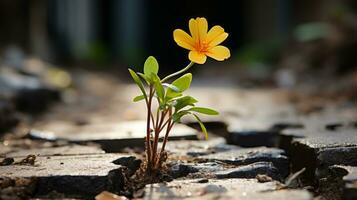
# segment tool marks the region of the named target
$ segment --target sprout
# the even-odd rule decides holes
[[[213,109],[196,106],[197,100],[191,96],[184,95],[184,92],[189,89],[192,79],[192,73],[184,73],[198,60],[190,58],[191,62],[184,68],[174,73],[169,75],[162,79],[158,76],[159,68],[158,62],[153,56],[149,56],[144,63],[143,73],[139,73],[129,69],[130,74],[142,93],[132,99],[134,102],[145,101],[147,110],[147,123],[145,143],[146,160],[145,169],[148,174],[152,174],[160,170],[166,159],[165,147],[171,130],[176,123],[180,123],[182,117],[188,115],[192,115],[198,122],[207,140],[208,137],[207,130],[197,114],[218,115],[219,113]],[[206,61],[206,55],[218,60],[224,60],[230,56],[228,48],[217,45],[227,38],[228,34],[219,26],[214,26],[207,34],[207,22],[205,18],[190,19],[190,29],[193,36],[190,36],[179,29],[174,30],[174,40],[181,46],[185,48],[190,49],[193,54],[202,54],[200,57],[204,56]],[[161,148],[159,148],[159,136],[164,136],[163,142]],[[153,108],[153,98],[158,102],[157,108]],[[224,52],[216,51],[217,48],[224,48]],[[167,82],[172,78],[176,77],[182,75],[171,82]],[[198,46],[203,42],[208,44],[205,46]],[[202,60],[195,63],[203,64]],[[184,41],[180,36],[184,35]],[[198,29],[191,30],[192,27]]]

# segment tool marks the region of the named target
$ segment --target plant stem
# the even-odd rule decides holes
[[[170,114],[169,117],[165,123],[161,126],[160,127],[159,132],[161,132],[167,124],[171,121],[172,117]]]
[[[174,124],[172,120],[171,121],[172,111],[170,108],[169,112],[170,120],[169,118],[170,122],[169,120],[165,135],[162,146],[160,153],[160,155],[163,153],[166,145],[167,139],[168,141],[168,136]]]
[[[169,79],[182,73],[186,71],[193,66],[194,63],[192,62],[190,62],[187,66],[179,71],[176,72],[167,76],[160,81],[163,82],[164,82]]]
[[[162,112],[162,117],[161,117],[159,125],[157,127],[160,133],[162,129],[161,127],[165,117],[169,109],[167,109]]]
[[[159,128],[158,127],[159,122],[160,110],[158,106],[156,114],[156,122],[155,129]]]
[[[161,113],[160,120],[158,119],[160,118],[157,118],[155,130],[154,146],[153,149],[153,155],[151,163],[154,165],[154,169],[156,167],[157,159],[160,159],[160,157],[157,157],[157,148],[159,141],[159,137],[161,131],[160,128],[161,124],[162,126],[162,122],[163,122],[167,112],[167,110],[162,110]],[[159,120],[160,121],[160,125],[159,122]],[[158,114],[159,116],[159,111]]]
[[[146,137],[147,159],[147,165],[150,171],[151,165],[151,150],[152,152],[151,143],[151,130],[150,126],[151,116],[151,112],[152,96],[153,98],[152,94],[153,86],[150,85],[148,102],[147,105],[147,132]]]
[[[152,111],[150,110],[150,114],[153,128],[154,130],[156,128],[154,118]],[[153,98],[155,93],[155,91],[153,88],[152,91],[150,94],[151,99]],[[152,100],[151,100],[150,105],[151,106],[152,103]],[[152,108],[150,106],[150,109]]]

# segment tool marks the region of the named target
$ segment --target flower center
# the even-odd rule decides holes
[[[195,48],[198,52],[202,53],[206,53],[208,50],[209,45],[205,42],[200,41],[196,43]]]

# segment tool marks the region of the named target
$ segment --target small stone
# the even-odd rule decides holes
[[[128,167],[130,170],[135,171],[139,168],[142,162],[142,160],[138,159],[134,156],[129,156],[125,157],[122,157],[115,160],[112,162],[115,164],[123,166]]]
[[[31,155],[31,154],[27,156],[19,161],[18,161],[13,164],[20,165],[34,165],[36,160],[36,156],[35,155]]]
[[[210,181],[207,179],[201,179],[196,182],[198,183],[208,183]]]
[[[197,169],[193,166],[189,164],[174,164],[170,169],[170,174],[173,178],[177,178],[187,176],[189,174],[198,172],[199,170]]]
[[[274,180],[270,177],[264,174],[258,174],[256,177],[256,179],[259,180],[257,181],[261,183],[270,182]]]
[[[12,165],[10,164],[14,163],[14,158],[10,157],[6,158],[5,158],[0,162],[0,166]]]
[[[126,200],[129,199],[123,196],[119,196],[115,194],[111,193],[107,191],[104,191],[102,192],[96,196],[95,195],[95,200]]]

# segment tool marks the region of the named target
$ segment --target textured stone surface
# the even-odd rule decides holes
[[[149,185],[146,186],[144,199],[237,199],[248,200],[253,199],[258,200],[263,199],[286,200],[284,199],[297,200],[312,200],[312,195],[303,190],[277,190],[277,182],[258,183],[256,179],[230,179],[218,180],[212,179],[207,181],[193,180],[173,181],[173,182]]]
[[[276,180],[282,180],[289,174],[289,161],[283,150],[274,148],[258,147],[260,148],[242,148],[195,157],[197,162],[179,162],[171,167],[173,177],[180,177],[189,175],[192,177],[206,177],[204,176],[222,178],[253,178],[259,174],[265,174]]]
[[[217,138],[209,138],[209,140],[193,141],[184,140],[182,141],[168,142],[166,146],[167,151],[176,155],[180,155],[196,157],[199,156],[206,155],[218,152],[223,152],[235,149],[238,149],[238,147],[234,145],[227,145],[225,139],[220,137],[215,137]]]
[[[289,169],[289,162],[287,157],[285,154],[284,150],[273,148],[259,147],[254,148],[247,148],[234,150],[218,153],[198,157],[202,159],[215,162],[221,162],[233,165],[246,165],[258,162],[269,162],[273,164],[279,171],[283,178],[288,175]]]
[[[23,149],[14,149],[8,148],[8,151],[4,153],[0,153],[0,157],[26,157],[27,155],[46,156],[70,155],[99,154],[105,153],[103,150],[98,147],[93,146],[73,145],[66,145],[68,146],[52,147],[39,148]]]
[[[335,131],[321,130],[307,129],[303,129],[301,130],[297,129],[295,130],[289,130],[291,134],[291,132],[296,133],[296,136],[299,136],[303,138],[297,138],[293,140],[293,142],[297,142],[305,145],[311,148],[318,149],[330,148],[341,147],[346,147],[357,146],[357,138],[356,129],[346,129]]]
[[[288,146],[288,150],[291,155],[292,165],[293,172],[306,168],[304,175],[305,179],[311,182],[315,180],[315,171],[318,170],[322,171],[327,167],[333,165],[357,165],[357,138],[356,129],[352,127],[338,128],[337,123],[335,124],[331,122],[328,126],[322,122],[318,128],[306,128],[302,129],[286,130],[281,133],[286,144],[283,146]]]
[[[216,177],[220,179],[225,178],[254,178],[259,174],[263,174],[268,176],[276,180],[283,180],[282,177],[281,173],[272,163],[268,162],[257,162],[247,165],[240,166],[233,168],[231,168],[220,171],[214,173]],[[284,174],[282,175],[286,175],[288,174]]]
[[[267,118],[259,119],[256,118],[248,120],[236,120],[229,123],[228,128],[229,137],[227,139],[229,143],[237,145],[244,147],[249,147],[266,146],[270,147],[277,146],[279,137],[278,136],[279,131],[283,130],[287,128],[302,128],[302,125],[295,119],[290,119],[290,120],[282,118]]]
[[[36,187],[37,195],[48,193],[53,190],[68,195],[76,195],[88,197],[91,197],[99,193],[104,190],[116,190],[123,186],[122,179],[122,175],[120,171],[121,166],[113,163],[113,161],[119,158],[128,156],[121,154],[100,154],[96,155],[59,156],[53,156],[37,157],[34,165],[16,165],[0,166],[0,173],[1,177],[14,179],[21,178],[29,178],[33,177],[37,182]],[[22,158],[17,158],[16,161]]]
[[[339,175],[342,176],[343,186],[343,195],[346,200],[353,200],[357,199],[357,167],[355,166],[343,166],[339,165],[338,166],[334,166],[330,167],[335,170],[334,171],[342,169],[345,170],[341,173],[340,171]]]
[[[47,131],[31,130],[30,132],[30,136],[37,139],[54,140],[64,140],[72,142],[95,142],[100,144],[105,151],[110,152],[114,152],[127,147],[143,146],[146,127],[146,121],[126,121],[128,122],[114,123],[109,123],[91,124],[79,126],[74,126],[67,123],[55,123],[49,124],[42,129]],[[197,139],[197,130],[181,124],[176,124],[170,134],[170,140],[179,139]]]
[[[172,175],[174,178],[183,177],[188,175],[195,178],[214,177],[219,179],[232,178],[255,178],[259,174],[263,174],[268,176],[276,180],[282,181],[287,174],[278,170],[271,162],[255,162],[250,164],[237,166],[227,165],[221,163],[211,162],[204,162],[202,163],[183,163],[174,165],[171,169]]]

